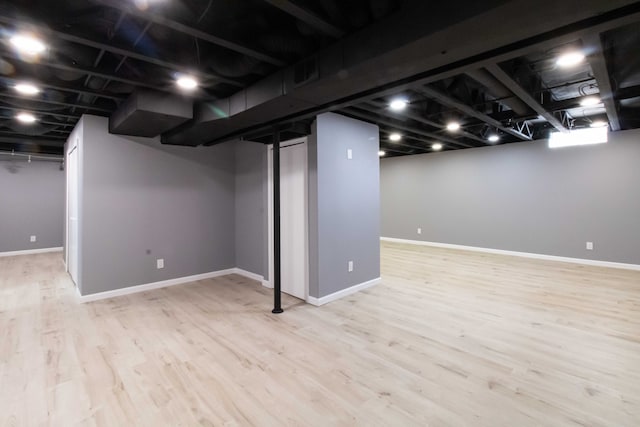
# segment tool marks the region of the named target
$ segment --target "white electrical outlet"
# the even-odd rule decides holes
[[[157,259],[157,269],[163,269],[164,267],[164,259]]]
[[[594,245],[593,242],[586,242],[586,249],[588,250],[592,250],[594,249]]]
[[[30,242],[36,242],[37,240],[36,236],[35,235],[31,235],[33,236],[30,236]]]
[[[347,149],[347,159],[351,160],[353,158],[353,154],[352,149]]]
[[[421,228],[417,228],[417,234],[421,234],[422,233],[422,229]]]
[[[348,264],[348,272],[352,272],[353,270],[353,261],[349,261]]]

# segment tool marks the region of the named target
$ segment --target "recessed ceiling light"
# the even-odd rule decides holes
[[[406,100],[400,99],[396,99],[398,100],[393,100],[389,105],[390,108],[395,111],[401,111],[405,109],[407,105],[408,104]]]
[[[446,129],[449,131],[456,131],[460,129],[461,125],[457,122],[450,122],[446,125]]]
[[[488,141],[494,143],[499,141],[500,137],[496,134],[493,134],[488,137]]]
[[[379,157],[385,156],[386,152],[382,150],[381,149],[378,153]]]
[[[33,115],[29,113],[20,113],[16,115],[16,119],[21,122],[24,123],[33,123],[36,121],[36,117]]]
[[[609,124],[605,121],[601,120],[594,120],[590,125],[590,127],[594,128],[603,127],[607,126]]]
[[[400,140],[402,139],[402,135],[398,133],[391,133],[389,137],[390,140],[395,142]]]
[[[556,59],[556,64],[561,67],[569,67],[577,65],[585,59],[585,55],[580,52],[568,52],[563,54]]]
[[[37,55],[45,51],[46,47],[40,40],[29,35],[15,35],[11,37],[10,42],[14,47],[17,50],[22,53],[30,55]]]
[[[194,77],[188,76],[181,76],[176,80],[176,84],[181,88],[187,90],[192,90],[198,87],[198,83],[196,79]]]
[[[597,97],[588,97],[581,100],[580,105],[584,107],[593,106],[601,103],[600,99]]]
[[[29,83],[19,83],[14,86],[14,87],[16,91],[22,94],[29,95],[34,95],[40,92],[40,89],[34,85]]]
[[[434,143],[431,148],[433,149],[431,150],[437,151],[441,150],[443,147],[444,146],[440,143]]]

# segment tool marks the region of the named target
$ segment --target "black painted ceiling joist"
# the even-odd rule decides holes
[[[560,132],[568,132],[568,130],[561,121],[548,111],[532,96],[519,84],[512,78],[497,64],[487,65],[486,69],[497,79],[520,99]]]
[[[322,32],[335,38],[341,38],[345,33],[343,30],[319,17],[315,14],[297,5],[289,0],[263,0],[271,5],[280,9],[308,25]]]
[[[503,125],[502,123],[486,114],[482,113],[467,105],[437,90],[427,86],[424,86],[416,89],[419,93],[441,104],[457,110],[468,116],[473,117],[491,126],[525,141],[531,141],[531,137],[522,133],[515,129]]]
[[[591,34],[583,37],[583,41],[590,54],[586,56],[598,85],[601,100],[604,104],[609,122],[610,130],[617,131],[621,129],[621,125],[619,116],[617,103],[614,94],[614,90],[607,67],[600,35],[596,34]]]
[[[101,98],[110,99],[116,101],[120,101],[125,99],[125,96],[109,93],[110,92],[92,90],[88,88],[81,88],[72,85],[60,83],[52,83],[41,80],[35,77],[25,75],[24,73],[21,73],[21,79],[10,78],[4,77],[0,77],[7,85],[14,85],[21,81],[30,81],[37,82],[37,86],[43,89],[49,89],[78,94],[93,96]]]
[[[94,0],[98,3],[104,6],[117,9],[123,11],[132,16],[146,20],[196,38],[225,48],[279,67],[286,65],[284,61],[269,55],[239,44],[205,32],[155,13],[147,12],[142,12],[132,6],[127,5],[125,2],[115,2],[111,0]]]
[[[26,103],[46,104],[71,107],[109,113],[112,109],[94,106],[95,105],[80,103],[76,103],[60,101],[43,98],[31,99],[26,99],[18,94],[8,93],[0,93],[0,98],[19,99]]]

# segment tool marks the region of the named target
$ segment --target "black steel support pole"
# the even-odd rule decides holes
[[[274,306],[272,313],[278,314],[283,312],[281,305],[281,244],[280,221],[280,134],[279,130],[275,130],[274,134],[273,149],[273,216],[274,246]]]

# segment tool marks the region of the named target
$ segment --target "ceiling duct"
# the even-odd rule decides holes
[[[421,0],[406,0],[401,8],[389,16],[319,52],[312,58],[281,70],[225,99],[200,103],[194,108],[194,119],[182,126],[162,135],[162,143],[184,145],[212,144],[236,138],[261,126],[269,126],[284,119],[288,120],[317,111],[327,111],[338,102],[370,92],[379,92],[379,88],[421,75],[439,72],[471,57],[486,54],[507,44],[560,28],[630,3],[628,0],[611,0],[605,4],[598,0],[585,0],[579,11],[568,4],[551,0],[541,0],[535,5],[525,0],[507,0],[428,2]],[[499,32],[495,27],[487,27],[486,22],[494,22],[501,27]],[[477,33],[474,37],[469,37],[468,28],[474,28]],[[521,111],[522,106],[514,102],[512,108]],[[331,4],[331,0],[324,0],[325,7]],[[534,19],[542,13],[546,19]]]
[[[147,90],[139,90],[130,95],[111,116],[109,120],[109,129],[110,133],[146,137],[154,137],[168,130],[176,127],[189,120],[193,117],[193,105],[191,100],[162,92]]]

